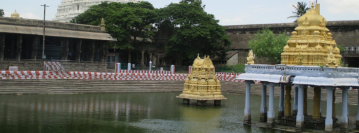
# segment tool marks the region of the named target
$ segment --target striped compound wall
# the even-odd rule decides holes
[[[187,74],[172,74],[168,71],[152,71],[132,70],[123,70],[118,73],[112,73],[90,72],[86,72],[64,71],[0,71],[0,79],[37,79],[88,79],[109,80],[156,80],[183,81],[187,78]],[[215,73],[220,81],[243,82],[234,78],[239,74],[233,73]]]

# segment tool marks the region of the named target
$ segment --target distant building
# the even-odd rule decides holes
[[[144,1],[142,0],[62,0],[61,4],[58,7],[57,11],[56,16],[53,20],[55,21],[64,22],[68,22],[72,20],[75,17],[84,12],[91,7],[91,6],[100,4],[102,2],[119,2],[123,3],[134,2],[134,3]]]

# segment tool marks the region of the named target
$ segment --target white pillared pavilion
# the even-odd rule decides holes
[[[75,17],[84,12],[91,7],[91,6],[100,4],[102,2],[106,2],[104,1],[111,2],[119,2],[123,3],[134,2],[134,3],[144,1],[142,0],[62,0],[61,4],[58,7],[56,15],[53,21],[65,22],[69,22],[70,21]]]

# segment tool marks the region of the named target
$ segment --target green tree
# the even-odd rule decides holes
[[[218,24],[219,21],[211,14],[206,13],[202,4],[201,0],[183,0],[178,3],[172,3],[166,7],[158,10],[158,14],[157,25],[159,32],[163,32],[164,30],[169,34],[171,34],[168,39],[168,43],[166,49],[166,56],[172,59],[176,60],[176,64],[191,64],[193,60],[199,52],[200,55],[208,55],[212,57],[217,56],[224,58],[226,49],[231,43],[225,32],[224,28]]]
[[[303,2],[297,2],[297,6],[293,5],[292,5],[294,9],[295,7],[295,11],[291,12],[295,15],[292,16],[287,17],[289,18],[295,18],[297,19],[306,13],[306,12],[311,8],[307,7],[307,3]]]
[[[249,40],[249,46],[253,51],[253,52],[257,58],[258,57],[265,58],[272,63],[280,63],[281,59],[281,54],[283,51],[283,47],[286,45],[289,38],[289,36],[287,36],[286,37],[285,32],[275,35],[270,29],[266,28],[264,28],[256,33],[254,38],[251,38],[250,42]]]
[[[4,12],[3,9],[0,9],[0,17],[3,17],[4,16]]]
[[[117,42],[112,46],[115,48],[129,50],[148,44],[154,35],[153,31],[154,29],[152,25],[155,21],[156,17],[155,9],[151,3],[147,2],[132,3],[132,2],[124,4],[115,2],[111,3],[104,2],[99,5],[92,6],[88,10],[76,17],[70,22],[77,23],[95,25],[100,25],[101,21],[101,17],[105,19],[106,30],[112,37],[117,38]]]

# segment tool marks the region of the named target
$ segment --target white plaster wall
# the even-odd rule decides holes
[[[75,17],[89,9],[91,6],[101,4],[99,3],[107,1],[110,2],[122,2],[120,3],[135,2],[133,3],[144,1],[142,0],[62,0],[61,4],[58,7],[56,15],[53,21],[65,22],[69,22],[70,21]]]
[[[229,59],[228,59],[226,64],[229,66],[235,65],[238,64],[238,53],[237,53],[234,55]]]

